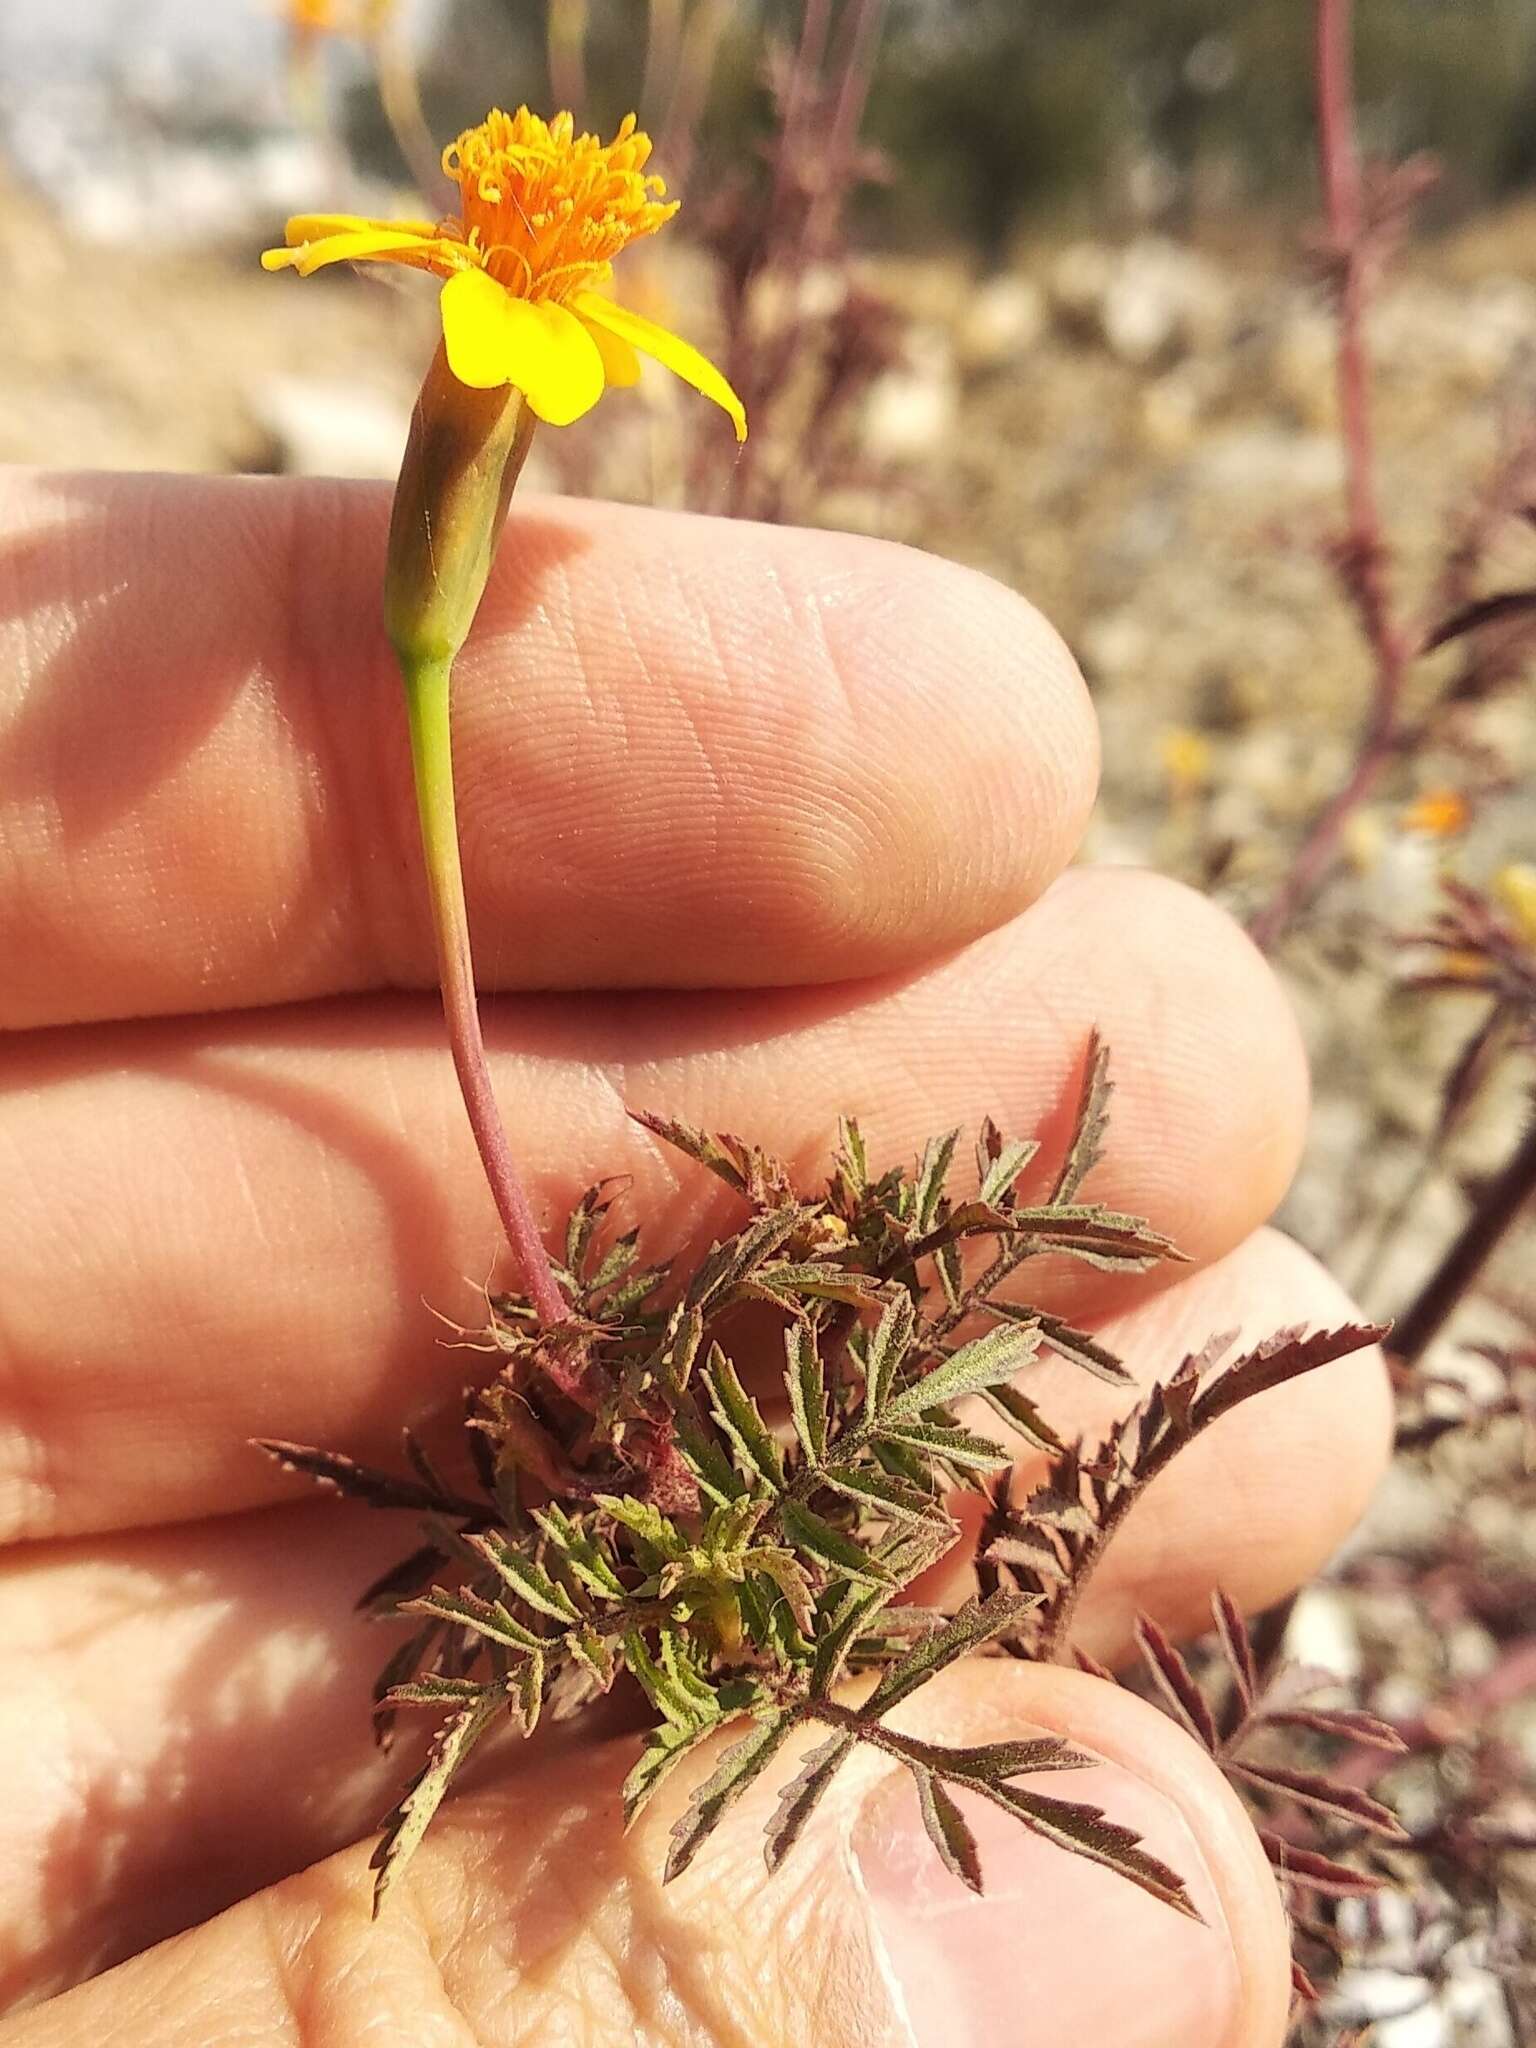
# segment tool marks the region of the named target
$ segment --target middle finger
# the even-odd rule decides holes
[[[394,1447],[402,1423],[451,1402],[469,1371],[437,1342],[423,1303],[471,1322],[499,1240],[431,1000],[405,997],[180,1023],[95,1028],[14,1043],[0,1109],[0,1144],[30,1196],[10,1228],[5,1326],[0,1333],[0,1533],[35,1538],[204,1515],[290,1495],[293,1485],[246,1448],[249,1436],[290,1437],[374,1456]],[[1305,1111],[1306,1075],[1290,1016],[1267,968],[1230,923],[1201,899],[1157,878],[1110,870],[1073,873],[1021,918],[919,975],[838,990],[506,1000],[488,1015],[503,1113],[533,1177],[536,1212],[557,1222],[586,1185],[610,1173],[633,1174],[632,1209],[656,1251],[731,1227],[731,1197],[627,1120],[626,1104],[745,1134],[819,1175],[841,1111],[860,1115],[877,1159],[909,1157],[932,1133],[992,1116],[1016,1133],[1042,1137],[1041,1176],[1051,1173],[1070,1124],[1089,1030],[1104,1031],[1118,1078],[1108,1151],[1088,1196],[1147,1217],[1199,1262],[1222,1256],[1269,1214],[1294,1170]],[[1127,1292],[1125,1279],[1042,1261],[1030,1270],[1030,1294],[1069,1314],[1097,1313]]]

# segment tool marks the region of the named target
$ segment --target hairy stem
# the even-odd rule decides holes
[[[1389,1345],[1394,1355],[1407,1366],[1416,1364],[1473,1284],[1526,1206],[1536,1195],[1536,1124],[1534,1120],[1507,1164],[1483,1191],[1464,1227],[1404,1315],[1396,1323]]]
[[[450,656],[403,663],[413,766],[423,849],[437,944],[442,1000],[462,1096],[488,1183],[529,1295],[544,1325],[556,1324],[568,1315],[514,1162],[492,1088],[479,1018],[458,839],[452,763],[450,708],[452,660]]]
[[[587,93],[586,46],[589,24],[589,0],[550,0],[547,27],[547,58],[551,89],[555,105],[581,117],[585,112]]]
[[[420,97],[416,68],[400,22],[392,17],[377,29],[371,43],[380,101],[396,145],[423,197],[433,208],[445,204],[447,183]]]
[[[1343,828],[1357,807],[1367,799],[1399,750],[1401,697],[1415,646],[1394,615],[1378,495],[1365,324],[1375,250],[1366,211],[1355,119],[1352,49],[1354,0],[1317,0],[1316,63],[1320,167],[1331,257],[1336,265],[1337,379],[1348,526],[1339,554],[1340,573],[1374,660],[1370,700],[1353,767],[1343,786],[1316,816],[1275,894],[1250,923],[1251,936],[1264,949],[1275,944],[1333,867]]]

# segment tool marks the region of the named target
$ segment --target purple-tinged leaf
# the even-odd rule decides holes
[[[837,1574],[861,1583],[883,1586],[895,1586],[892,1573],[855,1540],[837,1529],[801,1502],[786,1499],[780,1504],[779,1517],[786,1537],[796,1548]]]
[[[982,1398],[1033,1448],[1053,1454],[1059,1453],[1064,1447],[1063,1441],[1045,1420],[1037,1406],[1010,1384],[988,1389]]]
[[[1221,1744],[1212,1711],[1180,1650],[1148,1615],[1142,1614],[1137,1617],[1135,1632],[1137,1644],[1153,1679],[1176,1718],[1209,1753],[1216,1754]]]
[[[446,1553],[435,1542],[417,1549],[374,1580],[357,1599],[356,1607],[359,1611],[373,1609],[385,1612],[393,1610],[399,1602],[427,1585],[446,1560]]]
[[[919,1164],[913,1191],[913,1227],[918,1234],[927,1233],[934,1225],[960,1133],[957,1128],[929,1142]]]
[[[919,1420],[927,1408],[946,1407],[962,1399],[1008,1383],[1018,1371],[1036,1355],[1040,1341],[1039,1326],[1003,1324],[946,1357],[926,1375],[894,1396],[881,1411],[878,1423],[904,1423]]]
[[[1390,1839],[1407,1839],[1407,1831],[1389,1808],[1356,1787],[1335,1783],[1325,1776],[1295,1771],[1280,1766],[1255,1764],[1235,1757],[1226,1764],[1229,1771],[1247,1781],[1288,1798],[1302,1806],[1353,1824]]]
[[[1192,1919],[1201,1919],[1178,1873],[1143,1849],[1139,1837],[1131,1830],[1109,1820],[1099,1808],[1086,1803],[1058,1800],[1011,1785],[986,1786],[978,1782],[974,1788],[1020,1820],[1030,1831],[1064,1849],[1111,1870]]]
[[[723,1180],[725,1184],[758,1206],[788,1192],[790,1185],[789,1172],[782,1162],[728,1133],[710,1134],[681,1122],[641,1111],[629,1111],[631,1119]]]
[[[765,1831],[765,1860],[770,1873],[775,1872],[794,1846],[839,1769],[855,1745],[857,1738],[851,1731],[840,1731],[810,1753],[798,1775],[785,1787]]]
[[[943,1776],[969,1782],[1002,1782],[1025,1775],[1092,1768],[1100,1759],[1072,1747],[1061,1737],[1041,1737],[954,1748],[933,1744],[924,1762]]]
[[[1293,1958],[1291,1965],[1291,1983],[1295,1999],[1307,2005],[1314,2005],[1320,2002],[1321,1995],[1317,1987],[1300,1962]],[[1340,2048],[1353,2048],[1353,2044],[1347,2041],[1340,2044]],[[1358,2042],[1360,2036],[1353,2039]]]
[[[861,1717],[875,1720],[953,1662],[1020,1624],[1037,1604],[1033,1596],[999,1592],[984,1601],[968,1601],[946,1624],[924,1637],[900,1660],[889,1667],[861,1710]]]
[[[987,1207],[998,1206],[1006,1202],[1018,1179],[1039,1151],[1038,1141],[1014,1141],[1006,1144],[998,1137],[996,1141],[999,1149],[991,1155],[977,1195],[977,1200]]]
[[[1486,626],[1536,614],[1536,590],[1527,589],[1496,594],[1473,602],[1454,613],[1430,633],[1423,645],[1423,653],[1429,654],[1468,634]]]
[[[799,1204],[787,1204],[759,1216],[737,1236],[713,1248],[698,1267],[687,1290],[687,1305],[700,1311],[720,1308],[727,1297],[779,1251],[804,1223],[806,1212]]]
[[[421,1483],[373,1468],[340,1453],[331,1453],[281,1440],[255,1439],[253,1444],[280,1464],[283,1469],[309,1478],[330,1489],[375,1508],[435,1512],[472,1520],[485,1517],[486,1506]]]
[[[377,1919],[389,1888],[407,1865],[463,1762],[507,1701],[499,1688],[493,1688],[449,1718],[437,1732],[425,1764],[387,1820],[369,1865],[376,1873],[372,1916]]]
[[[1078,1645],[1072,1645],[1072,1656],[1077,1668],[1085,1674],[1111,1684],[1119,1683],[1116,1676],[1107,1666]]]
[[[1211,1377],[1193,1404],[1191,1427],[1201,1429],[1247,1400],[1380,1342],[1390,1331],[1387,1325],[1350,1324],[1309,1334],[1299,1327],[1278,1331]]]
[[[1269,1831],[1261,1829],[1257,1831],[1267,1856],[1281,1878],[1306,1887],[1322,1895],[1337,1898],[1367,1896],[1384,1888],[1385,1880],[1336,1861],[1316,1850],[1298,1847]]]
[[[1396,1727],[1362,1710],[1292,1709],[1266,1709],[1259,1717],[1259,1725],[1274,1725],[1297,1728],[1394,1754],[1405,1754],[1410,1746]]]
[[[1083,1082],[1068,1148],[1050,1197],[1053,1207],[1073,1202],[1089,1174],[1101,1158],[1108,1120],[1108,1110],[1114,1087],[1109,1074],[1109,1049],[1095,1028],[1089,1037]]]
[[[1098,1270],[1140,1272],[1164,1262],[1186,1262],[1186,1257],[1173,1242],[1138,1218],[1096,1205],[1064,1205],[1012,1210],[1007,1216],[1007,1228],[1035,1256],[1052,1252],[1071,1257]]]
[[[794,1426],[811,1468],[820,1467],[826,1454],[828,1435],[828,1402],[824,1362],[820,1356],[815,1329],[803,1322],[795,1322],[785,1331],[786,1365],[784,1377]]]
[[[1110,1384],[1124,1386],[1135,1384],[1134,1377],[1115,1354],[1096,1339],[1053,1315],[1038,1312],[1043,1344],[1065,1361]]]
[[[1212,1607],[1217,1633],[1245,1715],[1252,1712],[1258,1694],[1259,1680],[1251,1639],[1243,1616],[1229,1594],[1218,1588],[1212,1597]]]
[[[979,1852],[974,1834],[953,1797],[933,1772],[920,1765],[911,1768],[925,1830],[946,1868],[973,1892],[980,1894],[983,1888]]]
[[[902,1288],[890,1301],[869,1339],[865,1359],[865,1411],[871,1420],[882,1417],[896,1377],[910,1349],[916,1325],[916,1311],[911,1296]]]

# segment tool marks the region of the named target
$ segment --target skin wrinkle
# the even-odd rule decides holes
[[[377,804],[381,752],[389,743],[384,724],[359,716],[354,692],[332,687],[357,662],[354,628],[343,629],[344,610],[328,600],[331,590],[350,587],[352,576],[341,571],[347,538],[357,530],[343,516],[342,492],[334,483],[311,484],[323,508],[329,500],[335,516],[307,522],[328,536],[329,548],[317,553],[307,546],[308,528],[300,516],[303,500],[295,493],[289,517],[289,588],[299,594],[288,608],[289,643],[283,667],[273,686],[273,706],[299,750],[306,744],[284,702],[284,690],[309,677],[299,694],[312,709],[319,748],[310,747],[312,826],[306,841],[311,864],[325,869],[321,891],[332,906],[330,930],[342,936],[362,978],[388,981],[391,950],[386,934],[399,915],[388,908],[399,896],[400,878],[420,856],[409,835],[409,808]],[[375,810],[377,845],[370,847],[366,817]],[[368,637],[382,648],[381,624]]]
[[[516,1006],[522,1060],[497,1059],[498,1087],[511,1124],[535,1158],[554,1117],[562,1129],[567,1178],[537,1191],[546,1216],[601,1173],[646,1168],[614,1114],[616,1091],[600,1070],[622,1054],[627,1100],[768,1137],[793,1150],[826,1141],[838,1109],[866,1107],[827,1083],[859,1060],[877,1075],[890,1054],[895,1091],[881,1106],[886,1130],[913,1133],[992,1110],[1013,1126],[1046,1118],[1048,1149],[1076,1085],[1078,1054],[1066,1059],[1035,1016],[1007,1039],[1008,1101],[981,1094],[973,1050],[946,1025],[956,1002],[1028,1007],[1034,941],[1003,933],[897,990],[816,994],[806,998],[727,996],[695,1009],[672,998],[626,998],[597,1012],[569,998]],[[427,1236],[419,1220],[426,1180],[439,1181],[451,1083],[432,1063],[438,1033],[430,998],[405,1003],[263,1013],[260,1104],[218,1123],[132,1074],[139,1061],[164,1062],[159,1031],[141,1027],[141,1048],[118,1029],[53,1043],[113,1047],[112,1071],[90,1072],[101,1136],[93,1154],[98,1184],[128,1148],[111,1134],[125,1113],[134,1133],[153,1124],[158,1153],[218,1162],[239,1133],[258,1147],[247,1162],[283,1209],[300,1204],[284,1234],[304,1246],[305,1274],[324,1251],[302,1189],[308,1147],[287,1126],[294,1117],[358,1157],[354,1264],[404,1257],[396,1314],[387,1331],[356,1270],[343,1273],[340,1301],[317,1316],[307,1342],[333,1350],[333,1429],[345,1393],[361,1413],[383,1412],[389,1387],[426,1389],[426,1369],[406,1356],[406,1335],[422,1291],[441,1301],[467,1261],[431,1249],[471,1225],[477,1247],[483,1209],[466,1184]],[[1137,1016],[1137,981],[1176,958],[1188,996],[1184,1046],[1167,1033],[1156,1054],[1172,1072],[1172,1107],[1155,1088],[1121,1093],[1118,1179],[1101,1180],[1100,1193],[1151,1216],[1192,1251],[1211,1256],[1277,1196],[1297,1139],[1285,1082],[1290,1034],[1262,969],[1234,983],[1226,928],[1169,885],[1081,873],[1023,923],[1050,955],[1068,927],[1089,950],[1114,898],[1117,929],[1128,901],[1134,932],[1116,1002]],[[188,1232],[208,1208],[178,1195],[165,1219],[136,1155],[128,1211],[147,1248],[144,1287],[164,1290],[159,1311],[182,1315],[206,1299],[210,1342],[234,1383],[259,1364],[276,1402],[293,1375],[285,1332],[304,1309],[264,1298],[241,1320],[227,1292],[210,1294],[197,1277],[215,1259],[244,1257],[229,1231],[171,1268],[163,1231]],[[69,1358],[38,1287],[49,1201],[69,1209],[77,1181],[67,1154],[49,1158],[49,1188],[13,1247],[8,1319],[38,1353],[33,1375],[55,1398],[106,1370],[92,1362],[102,1327],[101,1245],[86,1239],[93,1269],[81,1278],[85,1313]],[[1096,1014],[1121,1061],[1140,1068],[1150,1056],[1140,1032],[1108,1015],[1094,985],[1060,1013],[1076,1041]],[[1271,1155],[1258,1175],[1246,1160],[1215,1209],[1199,1195],[1219,1156],[1254,1147],[1256,1118],[1277,1123]],[[148,1338],[149,1295],[113,1309],[114,1357],[129,1359]],[[45,1085],[39,1093],[11,1094],[0,1112],[14,1133],[58,1112],[63,1093]],[[318,1021],[319,1087],[295,1096],[299,1037]],[[1240,1030],[1213,1035],[1209,983],[1219,983],[1245,1012]],[[408,1109],[404,1130],[388,1115],[376,1085],[382,1047]],[[239,1045],[240,1020],[166,1027],[173,1042],[207,1030],[210,1045]],[[297,1380],[293,1414],[268,1425],[298,1435],[325,1425]],[[202,1086],[206,1054],[170,1069]],[[97,1430],[89,1401],[80,1409],[82,1443]],[[111,1379],[137,1401],[138,1369]],[[1265,1059],[1264,1088],[1246,1086],[1247,1069]],[[917,1100],[922,1048],[928,1048],[928,1086]],[[384,1364],[358,1369],[377,1339]],[[408,1230],[402,1254],[380,1235]],[[788,1106],[766,1121],[765,1098]],[[1219,1090],[1214,1120],[1200,1108]]]
[[[145,490],[151,509],[138,521],[153,539],[191,511],[202,510],[211,540],[234,535],[246,554],[228,591],[209,594],[230,626],[214,642],[207,606],[187,618],[191,658],[213,669],[278,676],[277,694],[289,720],[327,760],[320,786],[358,788],[334,823],[315,808],[313,775],[265,778],[278,793],[265,834],[247,793],[228,792],[266,844],[255,861],[222,876],[219,900],[198,913],[196,959],[184,966],[175,944],[126,961],[141,990],[136,1007],[195,1007],[248,993],[263,1001],[319,993],[341,959],[355,981],[368,953],[391,953],[391,922],[398,929],[401,957],[384,962],[394,980],[422,982],[430,965],[419,906],[402,884],[411,871],[399,819],[409,818],[403,745],[392,740],[397,692],[376,626],[362,648],[336,640],[382,540],[383,495],[326,486],[278,498],[263,482],[219,488],[177,480]],[[784,766],[780,734],[778,782],[803,816],[825,814],[839,857],[858,871],[858,889],[821,922],[838,954],[854,947],[854,965],[880,967],[913,899],[939,927],[928,943],[958,937],[943,921],[958,916],[969,927],[988,911],[978,902],[977,877],[1006,877],[1006,911],[1044,877],[1020,871],[1028,835],[999,820],[995,851],[972,844],[915,879],[888,858],[889,816],[906,808],[911,748],[903,750],[901,726],[917,718],[921,679],[902,679],[887,697],[876,674],[883,640],[921,630],[920,600],[927,585],[942,600],[953,576],[926,564],[919,584],[901,559],[906,598],[888,599],[877,587],[891,576],[891,550],[802,535],[737,530],[729,541],[735,556],[712,570],[693,523],[660,515],[615,514],[556,505],[527,513],[522,547],[508,553],[508,572],[493,586],[478,655],[467,661],[461,704],[472,736],[474,706],[496,701],[495,648],[515,645],[545,701],[558,697],[558,677],[575,672],[573,640],[555,646],[539,621],[558,613],[542,586],[571,578],[564,556],[611,547],[611,586],[624,597],[631,639],[649,651],[653,672],[671,672],[666,652],[674,625],[644,592],[641,567],[674,557],[674,580],[688,595],[672,608],[714,630],[731,663],[736,686],[719,709],[726,753],[710,747],[717,774],[740,761],[735,787],[764,782],[753,742],[734,748],[730,736],[768,700],[781,701],[785,676],[808,693],[808,716],[826,720],[835,757],[819,775]],[[179,854],[198,825],[199,794],[212,821],[221,811],[239,747],[291,755],[277,728],[239,732],[228,718],[197,747],[196,715],[168,703],[162,738],[145,745],[146,769],[170,747],[176,772],[162,805],[145,805],[140,850],[123,858],[115,902],[104,848],[78,870],[77,888],[95,889],[97,921],[76,943],[82,986],[94,1007],[111,979],[93,971],[97,957],[115,952],[153,873],[161,915],[187,916],[177,899],[196,893],[196,874]],[[567,958],[548,919],[562,910],[558,893],[546,904],[509,872],[481,890],[489,958],[497,956],[496,918],[527,916],[529,944],[511,948],[539,980],[563,980],[592,964],[620,980],[652,979],[645,934],[609,921],[592,944]],[[952,697],[996,668],[995,646],[1041,630],[1019,601],[970,578],[954,585],[958,630],[932,651],[934,686]],[[693,960],[673,946],[680,979],[782,975],[776,952],[802,944],[791,916],[776,947],[745,943],[733,895],[725,894],[705,927],[679,904],[701,943]],[[658,704],[605,610],[593,571],[572,588],[596,588],[595,621],[582,631],[589,667],[607,670],[622,704],[639,706],[635,741],[662,758],[666,735]],[[313,615],[295,662],[302,673],[297,685],[285,676],[284,639],[295,627],[270,617],[270,599],[252,586],[254,567],[275,557],[282,528],[306,562],[305,603]],[[1041,779],[1030,760],[1027,711],[1013,688],[984,691],[1010,718],[1005,787],[1023,800],[994,808],[1034,820],[1052,808],[1027,797]],[[862,611],[873,620],[874,646],[855,647],[842,675],[807,677],[786,641],[837,632],[836,618]],[[120,557],[125,545],[120,530],[141,506],[126,485],[79,484],[75,491]],[[154,572],[124,591],[119,642],[131,667],[144,666],[136,640],[149,631]],[[598,901],[610,901],[605,872],[621,865],[625,844],[612,821],[589,842],[604,873],[593,878]],[[292,906],[279,925],[283,941],[256,943],[262,916],[252,907],[261,878],[278,868],[264,901]],[[360,820],[368,835],[363,883],[349,882],[338,841],[357,838]],[[863,702],[870,746],[853,746],[851,772],[843,773],[841,748],[860,737],[843,708],[844,701]],[[813,860],[810,874],[786,878],[814,903],[827,894],[825,862]],[[616,739],[599,739],[593,767],[600,780],[617,769]],[[28,486],[12,480],[13,525],[27,533]],[[62,919],[61,871],[55,866],[41,915]],[[814,979],[838,970],[838,958],[804,958],[796,965]],[[354,703],[368,739],[336,730]],[[16,993],[37,1008],[52,999],[40,980]],[[803,836],[783,849],[799,861],[824,849]],[[1042,708],[1058,722],[1068,692],[1046,694]],[[202,713],[222,718],[216,689],[196,699]],[[784,592],[808,580],[812,588],[800,605],[786,607]],[[638,812],[640,828],[653,837],[662,814]],[[742,857],[751,854],[751,808],[742,822]],[[701,809],[697,842],[707,853],[712,834]],[[477,770],[471,753],[464,778],[473,805]],[[367,799],[381,812],[386,792],[390,818],[376,828]],[[366,775],[375,744],[388,773]],[[383,939],[348,930],[350,924],[385,927]],[[859,904],[865,927],[850,930],[850,903]],[[751,573],[749,592],[737,599],[738,570]],[[955,778],[964,772],[964,740],[951,763]],[[355,919],[347,914],[348,888],[360,898]],[[899,723],[881,733],[887,704]],[[309,695],[320,698],[313,720],[303,707]],[[705,938],[717,938],[714,958],[704,957]],[[184,978],[194,983],[183,999],[175,993]],[[285,861],[307,872],[281,876]],[[871,673],[859,689],[859,660]],[[772,586],[759,595],[760,568]],[[30,491],[46,503],[40,481]],[[804,922],[803,902],[790,908]]]
[[[1088,1645],[1098,1654],[1119,1657],[1125,1642],[1105,1640],[1111,1617],[1144,1605],[1166,1626],[1200,1625],[1211,1572],[1230,1582],[1241,1597],[1275,1594],[1274,1577],[1253,1581],[1251,1547],[1235,1538],[1255,1521],[1262,1527],[1266,1570],[1287,1575],[1306,1571],[1331,1544],[1379,1466],[1388,1427],[1378,1365],[1318,1376],[1304,1402],[1279,1398],[1269,1416],[1256,1407],[1243,1431],[1252,1447],[1248,1460],[1279,1457],[1276,1481],[1233,1507],[1210,1493],[1191,1462],[1221,1431],[1195,1446],[1131,1523],[1083,1612]],[[1135,1327],[1120,1324],[1109,1335],[1143,1380],[1215,1327],[1231,1326],[1233,1301],[1242,1301],[1255,1334],[1297,1314],[1314,1323],[1338,1320],[1342,1298],[1303,1255],[1273,1239],[1257,1241],[1179,1309],[1173,1294],[1140,1309]],[[363,1680],[376,1659],[331,1588],[359,1584],[405,1545],[382,1533],[374,1556],[375,1519],[335,1509],[338,1536],[348,1540],[345,1562],[337,1561],[326,1537],[324,1508],[306,1501],[295,1509],[269,1510],[229,1529],[228,1541],[248,1527],[251,1558],[271,1559],[284,1580],[305,1641],[332,1641],[331,1657],[356,1663]],[[282,1754],[306,1784],[337,1779],[370,1751],[360,1699],[353,1724],[340,1711],[325,1749],[305,1748],[305,1730],[276,1719],[260,1745],[263,1760]],[[68,1612],[84,1630],[96,1622],[90,1600],[69,1578],[37,1581],[37,1619]],[[234,1805],[206,1813],[208,1827],[241,1831],[244,1799],[258,1815],[271,1803],[271,1786],[230,1787]],[[166,1530],[129,1540],[147,1570],[151,1555],[173,1559],[181,1542],[206,1555],[202,1533]],[[13,1565],[0,1615],[8,1638],[31,1642],[38,1630],[23,1625],[25,1580]],[[1076,1428],[1088,1422],[1086,1381],[1064,1380],[1080,1397],[1061,1414],[1057,1373],[1049,1390],[1049,1413]],[[231,1610],[227,1626],[242,1635],[267,1625],[247,1604]],[[292,1844],[297,1863],[337,1846],[332,1834]],[[347,1827],[365,1828],[384,1795],[347,1810]],[[155,1883],[154,1865],[132,1860],[137,1892]],[[1290,1474],[1297,1469],[1318,1475],[1299,1498]],[[156,1716],[153,1696],[133,1712],[134,1727]],[[188,1769],[206,1778],[210,1764],[189,1750]],[[1141,1560],[1154,1553],[1165,1561],[1155,1580]],[[324,1582],[323,1615],[312,1617],[317,1581]],[[112,1776],[111,1755],[100,1759],[100,1774]],[[15,1851],[22,1862],[31,1860],[27,1842]],[[1374,1417],[1368,1432],[1361,1421],[1367,1407]],[[1325,1507],[1328,1527],[1312,1526]]]

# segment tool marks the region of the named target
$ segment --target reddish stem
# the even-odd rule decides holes
[[[1317,815],[1273,898],[1252,920],[1250,932],[1260,947],[1271,947],[1319,886],[1336,859],[1341,832],[1352,812],[1368,797],[1399,749],[1402,687],[1416,648],[1394,615],[1376,479],[1376,455],[1371,413],[1371,378],[1365,326],[1374,257],[1355,122],[1352,0],[1317,0],[1316,64],[1320,166],[1331,256],[1336,265],[1338,337],[1337,380],[1348,526],[1339,554],[1340,572],[1375,662],[1371,698],[1354,765],[1344,785]]]

